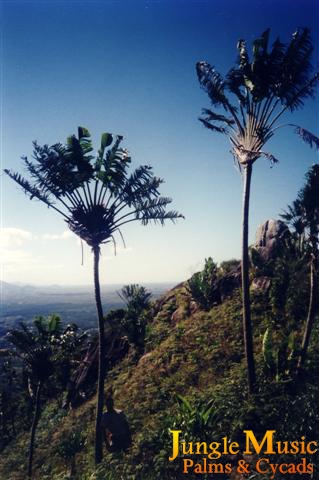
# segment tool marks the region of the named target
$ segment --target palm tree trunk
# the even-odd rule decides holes
[[[304,362],[306,357],[311,335],[316,313],[318,297],[317,288],[318,290],[318,251],[317,242],[316,238],[311,241],[313,252],[313,256],[311,261],[310,274],[310,294],[306,324],[302,343],[301,352],[298,362],[297,370],[297,374],[299,373]]]
[[[252,170],[252,165],[249,164],[244,167],[243,174],[244,178],[243,201],[242,237],[242,260],[241,265],[242,287],[243,317],[243,328],[245,351],[247,366],[248,384],[249,392],[251,393],[255,392],[256,382],[255,365],[254,360],[253,343],[251,319],[250,298],[249,266],[248,237],[249,215],[249,210],[250,190]]]
[[[76,466],[75,455],[74,455],[71,460],[69,475],[72,479],[75,476],[76,472]]]
[[[103,311],[100,291],[99,270],[100,249],[98,245],[93,247],[94,259],[94,279],[95,297],[98,317],[99,337],[99,356],[98,375],[97,398],[96,414],[95,435],[95,464],[99,464],[101,461],[103,456],[102,443],[101,421],[103,408],[104,392],[105,368],[105,337],[104,324]]]
[[[33,457],[34,447],[35,435],[38,422],[40,414],[40,396],[42,384],[39,380],[36,391],[34,416],[32,424],[30,438],[29,451],[28,472],[28,477],[31,478],[32,476],[32,471]]]

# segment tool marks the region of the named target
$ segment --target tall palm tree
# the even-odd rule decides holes
[[[249,279],[248,229],[250,190],[253,165],[261,156],[276,164],[277,160],[271,153],[263,151],[264,146],[280,126],[279,121],[286,113],[290,113],[303,106],[304,100],[313,95],[315,87],[319,79],[319,72],[313,74],[310,60],[313,48],[309,30],[305,28],[294,33],[289,44],[284,44],[277,38],[270,49],[268,49],[270,29],[266,30],[261,36],[253,42],[251,59],[244,40],[239,40],[237,47],[239,55],[235,67],[231,68],[224,78],[207,62],[197,62],[196,69],[200,84],[209,96],[214,110],[203,109],[203,117],[199,119],[207,129],[226,135],[230,140],[233,156],[241,172],[243,179],[242,261],[243,326],[249,390],[253,392],[256,384],[250,304]],[[306,130],[296,125],[288,124],[310,145],[319,148],[319,139]],[[215,110],[222,110],[223,114]]]
[[[306,174],[306,183],[299,192],[296,199],[281,216],[286,221],[288,225],[292,226],[297,234],[303,239],[308,247],[310,262],[310,291],[307,318],[302,343],[301,352],[298,363],[298,371],[300,371],[306,357],[315,318],[318,311],[318,278],[319,256],[319,165],[315,164],[310,168]]]
[[[8,333],[8,340],[15,346],[17,355],[21,358],[28,375],[29,392],[35,403],[34,415],[30,435],[29,449],[28,470],[28,477],[32,478],[32,472],[34,448],[36,430],[40,416],[41,396],[42,390],[45,383],[54,372],[54,364],[55,342],[61,334],[61,322],[59,316],[53,315],[46,319],[43,317],[37,317],[33,323],[34,328],[30,328],[22,322],[19,329],[11,329]],[[32,390],[35,385],[35,392]]]
[[[30,198],[36,198],[62,215],[69,228],[91,247],[94,257],[94,285],[99,334],[99,361],[95,440],[95,460],[98,464],[102,458],[102,445],[101,426],[105,372],[105,334],[103,312],[100,290],[99,271],[100,249],[102,244],[112,242],[116,250],[115,234],[118,233],[123,240],[121,228],[128,223],[138,221],[145,225],[152,221],[163,225],[167,219],[173,221],[183,216],[175,211],[166,211],[167,206],[172,202],[170,198],[160,196],[159,189],[164,180],[153,175],[151,166],[146,165],[140,166],[129,174],[128,170],[131,160],[127,150],[119,147],[123,136],[102,133],[101,144],[96,156],[92,154],[93,149],[89,131],[85,128],[78,127],[78,136],[73,135],[68,137],[66,145],[60,143],[50,146],[41,146],[34,142],[33,162],[23,157],[24,164],[31,177],[31,182],[23,178],[20,174],[5,170],[8,175],[21,186]]]

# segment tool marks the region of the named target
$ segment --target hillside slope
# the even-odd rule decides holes
[[[275,428],[279,435],[298,435],[316,431],[319,425],[317,406],[319,398],[318,387],[318,370],[313,353],[313,372],[297,384],[290,380],[264,376],[264,362],[262,356],[262,340],[267,327],[273,322],[265,293],[254,294],[252,310],[254,324],[256,356],[261,389],[254,399],[247,400],[245,368],[241,322],[241,303],[238,289],[231,296],[207,312],[201,311],[195,306],[185,288],[183,284],[170,291],[158,301],[154,310],[154,319],[149,326],[145,354],[136,362],[133,352],[107,374],[106,389],[112,388],[116,407],[125,410],[133,433],[133,444],[128,454],[106,455],[102,466],[95,472],[93,464],[93,453],[95,397],[71,412],[64,411],[54,402],[46,406],[39,423],[34,468],[34,478],[43,480],[50,479],[67,479],[68,466],[57,452],[62,439],[68,441],[74,430],[79,430],[86,443],[76,457],[76,479],[159,480],[184,478],[179,461],[169,462],[168,458],[171,453],[171,439],[168,428],[180,429],[192,438],[216,440],[227,435],[240,441],[243,429],[252,427],[257,434],[268,428]],[[25,480],[28,438],[26,433],[17,438],[2,454],[0,465],[0,479]],[[213,412],[206,430],[196,428],[202,419],[205,408],[209,401],[213,401]],[[187,397],[192,408],[187,411],[182,406],[176,395]],[[298,419],[300,410],[311,416],[311,424],[305,419]],[[218,474],[219,479],[230,477]],[[186,478],[193,478],[190,473]]]

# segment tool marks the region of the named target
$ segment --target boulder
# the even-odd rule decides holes
[[[267,276],[262,276],[254,279],[253,279],[251,287],[253,291],[257,291],[268,292],[271,285],[271,278]]]
[[[258,228],[256,234],[256,239],[254,247],[258,252],[264,261],[268,261],[276,257],[279,250],[284,241],[290,234],[289,229],[283,221],[279,220],[269,219],[260,226]]]

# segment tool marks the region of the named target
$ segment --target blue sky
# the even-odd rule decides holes
[[[209,107],[208,97],[199,87],[195,72],[195,62],[206,59],[222,73],[226,73],[236,60],[236,43],[240,37],[252,41],[267,28],[271,27],[273,39],[278,35],[286,42],[298,26],[311,28],[314,44],[319,46],[319,4],[314,0],[229,0],[193,1],[161,0],[157,1],[131,0],[94,2],[76,1],[1,1],[2,57],[2,108],[1,147],[2,167],[22,171],[20,156],[32,154],[32,140],[50,144],[63,140],[81,124],[90,130],[97,146],[101,132],[106,131],[123,134],[135,166],[146,163],[153,165],[155,173],[166,180],[161,192],[174,198],[173,207],[185,214],[186,220],[164,227],[130,224],[123,230],[128,248],[120,250],[115,259],[111,247],[103,248],[102,283],[117,283],[161,281],[182,281],[201,268],[205,257],[211,256],[218,262],[240,256],[241,196],[241,178],[234,166],[227,139],[203,128],[197,119],[203,107]],[[78,240],[66,232],[66,226],[60,217],[37,202],[27,200],[15,184],[1,176],[2,212],[2,239],[0,245],[3,258],[2,279],[9,282],[77,284],[89,284],[91,280],[91,256],[88,248],[85,254],[85,263],[82,267]],[[283,130],[266,146],[281,162],[271,169],[265,160],[259,159],[254,169],[251,205],[251,242],[258,225],[268,218],[276,217],[295,196],[302,183],[307,168],[319,157],[289,131]],[[319,135],[319,108],[318,99],[308,102],[303,110],[297,112],[290,119]],[[319,65],[319,47],[314,53],[314,65]]]

